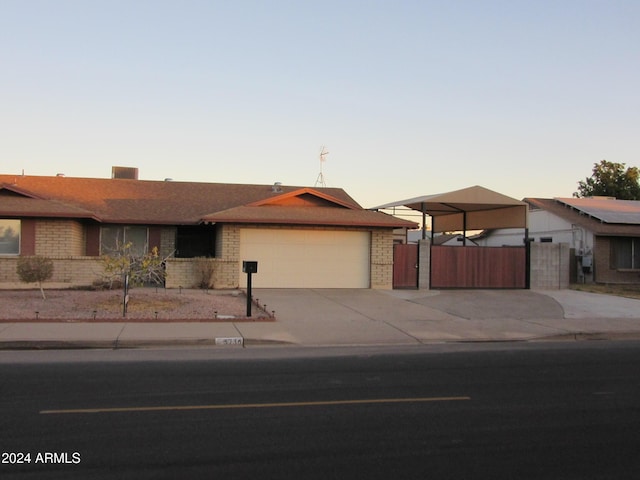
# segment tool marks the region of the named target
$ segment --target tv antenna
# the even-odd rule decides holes
[[[320,186],[322,187],[326,187],[325,181],[323,173],[323,164],[325,161],[325,156],[329,153],[324,146],[322,146],[320,152],[319,156],[320,164],[320,171],[318,175],[314,186],[316,187]]]

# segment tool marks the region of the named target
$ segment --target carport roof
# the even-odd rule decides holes
[[[473,186],[464,189],[438,194],[422,196],[394,202],[374,207],[375,210],[389,209],[401,206],[421,212],[432,217],[432,228],[434,232],[475,230],[499,228],[527,228],[527,204],[523,202],[480,186]]]

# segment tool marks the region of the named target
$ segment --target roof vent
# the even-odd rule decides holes
[[[59,177],[65,177],[65,174],[63,173],[57,173],[56,176]],[[24,172],[23,175],[24,177]]]
[[[276,193],[280,193],[282,192],[282,188],[281,187],[282,183],[280,182],[275,182],[272,187],[272,192]]]
[[[172,182],[173,180],[173,178],[168,177],[163,180],[166,182]]]
[[[112,166],[112,179],[129,179],[138,180],[138,168],[132,167]]]

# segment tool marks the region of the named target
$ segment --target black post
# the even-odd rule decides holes
[[[525,227],[525,236],[524,240],[525,246],[525,289],[531,289],[531,240],[529,237],[529,229]]]
[[[252,275],[251,271],[248,271],[247,274],[247,317],[251,317],[252,313],[251,311],[252,299]]]
[[[247,273],[247,317],[251,317],[252,290],[252,273],[257,273],[258,263],[257,261],[243,261],[242,267],[243,272]]]
[[[123,318],[126,317],[128,305],[129,297],[129,274],[125,274],[123,282],[124,286],[123,308]]]

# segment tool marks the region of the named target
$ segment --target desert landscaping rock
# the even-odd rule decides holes
[[[85,290],[46,290],[46,299],[42,299],[39,290],[0,290],[0,322],[175,322],[204,322],[227,321],[232,318],[234,322],[243,321],[262,321],[271,319],[267,314],[258,308],[254,307],[251,318],[246,319],[246,296],[238,290],[228,291],[140,288],[134,288],[129,291],[129,300],[126,317],[123,317],[123,292],[119,290],[93,291]]]

